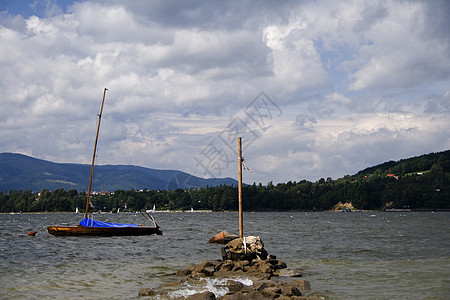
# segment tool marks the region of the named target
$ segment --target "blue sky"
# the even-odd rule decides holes
[[[0,1],[0,104],[0,152],[15,152],[57,162],[90,163],[99,106],[104,87],[108,88],[99,143],[98,164],[131,164],[153,168],[181,170],[200,177],[237,177],[236,136],[243,136],[245,161],[252,171],[244,173],[244,182],[281,182],[340,177],[383,162],[450,149],[450,68],[449,1],[387,1],[260,1],[257,6],[253,1]]]
[[[33,15],[40,17],[45,17],[55,13],[61,13],[65,12],[70,5],[74,3],[74,1],[47,1],[25,0],[0,0],[0,9],[5,12],[12,16],[17,15],[27,18]]]

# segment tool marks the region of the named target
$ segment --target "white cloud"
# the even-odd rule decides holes
[[[443,30],[426,21],[430,16],[426,15],[425,2],[416,2],[394,1],[387,4],[387,17],[381,20],[365,33],[365,38],[371,43],[362,47],[359,52],[358,59],[361,64],[351,76],[354,80],[349,89],[354,90],[369,89],[391,89],[406,88],[427,83],[438,80],[448,80],[448,70],[450,66],[450,45],[448,39],[436,38],[436,31]]]
[[[388,160],[444,150],[450,148],[449,125],[450,38],[447,31],[449,6],[446,1],[367,1],[288,2],[262,2],[257,5],[250,1],[205,2],[88,1],[76,3],[49,2],[46,13],[12,15],[5,12],[0,13],[0,104],[0,147],[2,151],[19,152],[61,162],[89,162],[98,110],[104,86],[108,88],[99,147],[99,163],[133,164],[162,169],[177,169],[203,176],[204,171],[195,159],[212,141],[234,161],[233,151],[220,139],[220,135],[235,118],[245,116],[244,109],[263,90],[279,108],[281,113],[267,118],[263,128],[247,123],[256,133],[246,132],[245,139],[255,138],[244,154],[253,173],[246,174],[247,180],[266,183],[331,177],[336,178]],[[235,167],[232,162],[220,175],[236,177]],[[247,117],[243,122],[253,122]]]
[[[336,92],[333,93],[325,96],[325,98],[326,100],[332,103],[337,103],[345,105],[347,105],[351,103],[351,99],[347,97],[346,96]]]

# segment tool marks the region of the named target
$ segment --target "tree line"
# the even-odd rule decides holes
[[[447,157],[450,151],[446,151],[444,156],[439,156],[434,160],[421,159],[414,162],[406,160],[394,165],[387,163],[362,171],[353,176],[348,175],[337,180],[321,179],[316,182],[305,181],[281,183],[274,185],[271,181],[265,186],[261,184],[243,185],[243,209],[248,211],[329,210],[339,203],[350,203],[357,209],[409,208],[414,209],[450,209],[450,161]],[[99,194],[91,197],[91,211],[115,212],[119,211],[137,211],[155,208],[162,210],[206,210],[221,211],[238,209],[238,195],[237,186],[220,185],[213,187],[167,190],[145,190],[141,191],[131,190],[118,190],[112,193]],[[87,193],[73,189],[68,190],[60,189],[53,191],[44,189],[38,194],[29,190],[0,193],[0,212],[73,212],[77,208],[84,213]],[[421,166],[411,166],[417,163]]]

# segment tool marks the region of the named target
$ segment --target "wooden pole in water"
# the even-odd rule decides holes
[[[87,218],[88,213],[90,196],[92,181],[94,165],[95,158],[97,145],[98,138],[102,113],[106,92],[109,89],[105,88],[104,91],[101,105],[100,112],[98,116],[98,123],[95,141],[91,167],[90,178],[89,182],[87,198],[85,215],[84,218]]]
[[[238,137],[238,158],[239,170],[238,174],[239,178],[238,187],[239,210],[239,237],[243,239],[243,221],[242,200],[242,152],[241,141],[241,137]]]

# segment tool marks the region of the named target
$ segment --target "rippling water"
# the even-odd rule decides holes
[[[405,213],[382,212],[346,213],[316,212],[287,212],[283,213],[244,213],[244,235],[257,235],[261,237],[268,252],[285,260],[289,268],[300,270],[304,279],[311,282],[313,293],[326,299],[450,299],[450,213],[413,212]],[[155,288],[163,283],[177,280],[173,273],[191,263],[197,264],[204,260],[220,258],[220,245],[207,244],[207,240],[222,230],[238,233],[238,213],[158,213],[154,216],[164,232],[164,236],[122,237],[58,237],[47,234],[46,225],[78,224],[83,215],[69,214],[38,214],[0,215],[0,299],[135,299],[140,289],[146,287]],[[104,221],[130,223],[145,223],[143,216],[132,214],[106,214],[95,217]],[[38,231],[35,237],[26,236],[28,231]]]

